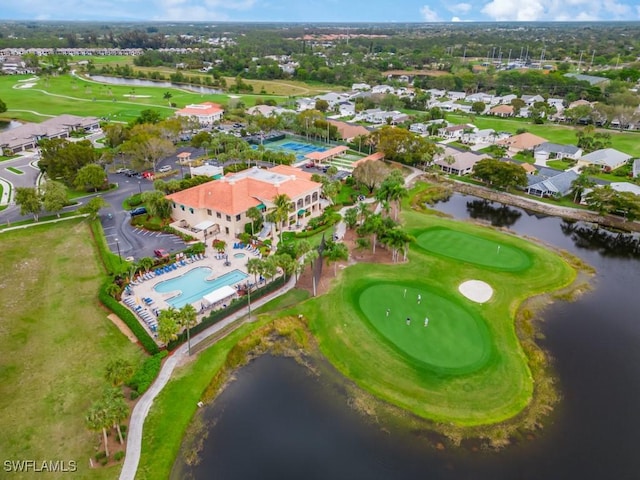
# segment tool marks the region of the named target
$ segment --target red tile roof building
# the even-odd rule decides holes
[[[213,102],[205,102],[200,104],[194,104],[188,105],[184,108],[176,111],[174,115],[185,117],[192,118],[199,122],[202,125],[211,125],[216,122],[221,120],[224,112],[224,110],[221,105]]]
[[[236,236],[244,231],[244,226],[252,220],[245,215],[249,208],[256,207],[262,210],[270,210],[273,206],[273,200],[277,195],[286,194],[292,202],[288,224],[305,223],[307,218],[318,216],[323,212],[320,200],[323,184],[311,181],[311,174],[289,166],[280,165],[267,170],[255,167],[166,196],[172,205],[172,218],[186,225],[193,226],[209,221],[218,225],[221,233],[228,235]]]

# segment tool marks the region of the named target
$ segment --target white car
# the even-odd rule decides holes
[[[170,165],[166,165],[161,167],[157,170],[159,171],[157,172],[164,173],[171,171],[172,167]]]

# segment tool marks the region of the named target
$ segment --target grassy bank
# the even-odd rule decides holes
[[[136,363],[142,358],[141,350],[127,339],[107,318],[107,313],[99,304],[96,293],[105,277],[93,246],[87,222],[81,219],[0,234],[0,269],[11,274],[4,276],[0,290],[0,303],[3,307],[0,317],[0,338],[3,353],[0,357],[0,446],[4,459],[77,460],[79,478],[116,478],[119,468],[89,470],[89,457],[96,453],[99,437],[85,428],[84,417],[92,402],[101,395],[104,383],[103,374],[106,363],[113,358],[127,358]],[[12,478],[32,478],[32,474],[12,474]]]

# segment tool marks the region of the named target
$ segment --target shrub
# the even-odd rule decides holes
[[[100,451],[94,456],[95,460],[99,460],[98,461],[104,458],[106,458],[106,452],[104,451]]]
[[[108,462],[108,458],[104,457],[106,458],[101,459],[99,462],[102,466],[105,466]]]
[[[127,202],[130,207],[134,207],[138,206],[142,204],[142,198],[140,193],[131,196],[127,201]]]
[[[123,458],[125,454],[124,451],[119,451],[115,453],[113,457],[115,461],[119,461]]]
[[[162,359],[167,356],[167,351],[161,351],[150,357],[145,359],[140,367],[129,381],[128,386],[141,394],[145,392],[153,382],[159,373],[161,367]]]
[[[119,317],[129,327],[141,344],[149,354],[156,354],[160,351],[157,345],[133,314],[133,313],[108,294],[108,287],[112,282],[108,279],[101,287],[99,291],[99,299],[101,303]]]
[[[131,390],[129,396],[130,400],[135,400],[141,395],[135,390]]]

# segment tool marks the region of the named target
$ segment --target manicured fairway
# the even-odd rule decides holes
[[[446,298],[434,290],[386,283],[376,283],[361,292],[359,299],[359,305],[366,318],[383,337],[403,353],[437,371],[461,373],[471,372],[482,366],[489,357],[491,350],[490,337],[483,320],[474,315],[453,299]],[[429,319],[425,327],[425,318]],[[407,318],[412,319],[407,325]],[[418,295],[422,296],[418,303]]]
[[[434,254],[489,268],[496,270],[513,272],[527,270],[532,264],[532,259],[524,251],[506,244],[458,231],[446,228],[434,227],[426,230],[416,238],[416,243],[423,249]]]

